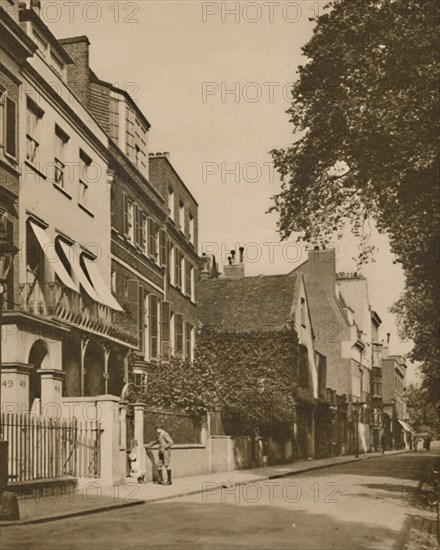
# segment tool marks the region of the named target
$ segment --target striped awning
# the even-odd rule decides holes
[[[55,249],[54,241],[49,235],[46,230],[29,219],[29,224],[33,231],[35,236],[41,247],[47,261],[47,264],[53,276],[57,276],[65,286],[79,293],[79,289],[72,279],[64,266]]]
[[[406,423],[404,421],[398,420],[398,421],[401,425],[405,432],[411,433],[415,435],[416,435],[417,432]]]

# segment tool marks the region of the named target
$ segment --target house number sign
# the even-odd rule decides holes
[[[12,388],[14,385],[14,381],[9,379],[10,380],[3,380],[2,385],[4,387]],[[26,382],[25,380],[21,380],[19,383],[20,386],[24,388],[25,386],[26,388]]]

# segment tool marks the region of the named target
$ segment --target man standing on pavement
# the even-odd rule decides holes
[[[156,426],[155,429],[159,437],[154,441],[150,442],[145,448],[149,449],[156,444],[160,445],[159,446],[158,457],[158,461],[157,465],[159,477],[159,484],[166,485],[172,485],[171,474],[171,468],[170,464],[171,452],[170,450],[173,444],[173,441],[170,436],[167,432],[163,430],[161,426]],[[163,466],[165,466],[167,473],[167,480],[168,481],[164,482],[162,470]]]

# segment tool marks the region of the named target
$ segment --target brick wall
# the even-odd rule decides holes
[[[182,201],[185,206],[185,235],[188,236],[189,230],[189,214],[193,215],[194,223],[194,233],[195,237],[194,242],[196,251],[198,247],[198,207],[194,198],[177,175],[167,157],[163,156],[156,156],[150,155],[149,162],[149,179],[152,184],[166,200],[167,203],[168,197],[168,188],[171,187],[174,191],[175,220],[178,225],[178,214],[179,202]],[[168,212],[168,203],[165,208]]]
[[[189,322],[196,330],[198,322],[198,309],[196,305],[191,302],[188,298],[182,295],[179,291],[174,288],[170,286],[168,290],[167,299],[170,303],[170,310],[175,313],[182,314],[185,321]]]

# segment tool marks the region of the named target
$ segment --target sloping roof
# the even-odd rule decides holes
[[[219,330],[248,332],[254,330],[270,331],[282,329],[291,317],[297,301],[301,276],[283,275],[268,276],[246,277],[239,279],[233,279],[221,278],[202,281],[199,286],[199,313],[202,324]]]
[[[352,278],[348,279],[337,279],[337,285],[339,289],[341,289],[344,300],[352,310],[354,314],[354,319],[358,327],[364,332],[368,333],[369,327],[364,324],[371,321],[371,316],[369,308],[369,302],[367,282],[365,278]]]

